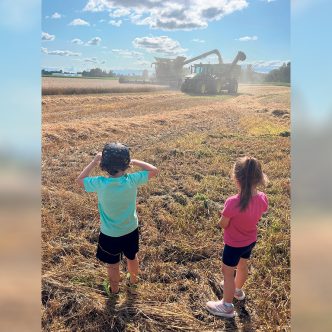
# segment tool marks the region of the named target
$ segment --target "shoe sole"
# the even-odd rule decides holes
[[[207,311],[208,311],[212,314],[216,316],[228,318],[233,318],[235,317],[235,313],[234,312],[229,314],[225,313],[223,313],[217,312],[212,309],[208,307],[206,307]]]

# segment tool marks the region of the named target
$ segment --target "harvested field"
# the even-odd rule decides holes
[[[42,221],[42,244],[43,256],[42,279],[42,327],[46,331],[290,331],[290,107],[290,89],[286,87],[241,85],[237,96],[190,96],[174,91],[66,96],[43,96]],[[154,163],[160,170],[160,175],[139,190],[138,209],[141,231],[140,254],[141,281],[135,292],[122,281],[120,297],[116,300],[108,299],[101,285],[106,276],[106,268],[94,258],[99,231],[99,219],[96,195],[86,193],[74,183],[77,176],[107,141],[121,141],[132,148],[132,157]],[[255,155],[261,161],[270,181],[266,190],[270,203],[270,211],[261,220],[259,228],[259,240],[253,252],[249,278],[245,287],[247,297],[245,301],[234,301],[238,316],[234,319],[215,318],[205,310],[205,302],[223,296],[219,284],[222,279],[219,255],[222,245],[221,231],[216,228],[218,213],[225,199],[237,191],[229,176],[230,170],[236,158],[245,154]]]
[[[121,93],[143,92],[164,90],[168,88],[165,86],[146,84],[120,84],[117,80],[109,79],[79,78],[57,77],[42,77],[42,95],[71,95],[76,94],[115,93]]]

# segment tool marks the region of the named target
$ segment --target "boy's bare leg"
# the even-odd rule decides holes
[[[135,259],[131,260],[127,258],[127,267],[128,271],[130,274],[130,281],[132,284],[136,284],[137,283],[137,279],[139,270],[139,263],[138,258],[136,253]]]
[[[111,291],[113,293],[117,293],[119,290],[120,272],[120,263],[115,263],[117,264],[109,264],[107,268],[108,272],[109,280]]]
[[[222,271],[224,278],[223,296],[223,300],[228,303],[232,303],[234,295],[235,290],[234,273],[235,267],[231,267],[224,264],[222,266]]]
[[[237,270],[235,278],[235,287],[239,289],[241,289],[247,279],[248,275],[248,260],[246,259],[241,258],[237,266]]]

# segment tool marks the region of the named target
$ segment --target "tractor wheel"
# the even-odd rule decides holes
[[[210,95],[213,95],[220,94],[221,90],[221,82],[216,80],[211,80],[209,83],[209,85],[207,91]]]
[[[221,94],[222,89],[222,85],[220,81],[216,81],[216,94]]]
[[[185,80],[181,85],[181,91],[186,93],[189,92],[190,92],[190,88],[191,82],[190,80]]]
[[[196,86],[196,93],[199,94],[205,94],[207,91],[206,84],[203,82],[198,82]]]
[[[231,94],[237,94],[238,88],[238,82],[236,80],[232,80],[230,83],[230,88],[229,86],[228,93]]]
[[[211,80],[208,85],[208,87],[207,92],[212,95],[218,94],[217,93],[217,86],[218,82],[214,80]]]

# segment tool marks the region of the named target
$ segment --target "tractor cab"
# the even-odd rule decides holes
[[[213,70],[210,64],[206,64],[200,63],[191,66],[191,73],[194,74],[212,74],[213,72]]]

